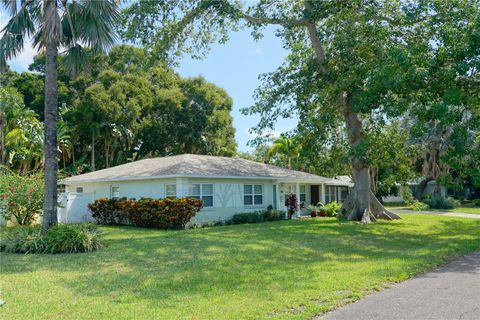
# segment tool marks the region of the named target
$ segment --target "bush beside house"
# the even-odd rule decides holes
[[[109,225],[130,225],[144,227],[166,229],[183,229],[187,224],[202,208],[202,201],[197,199],[187,198],[170,198],[160,199],[142,198],[138,200],[122,198],[123,199],[110,199],[102,198],[89,205],[93,217],[97,223]]]
[[[270,221],[277,221],[285,219],[285,212],[271,209],[273,210],[257,211],[240,213],[234,214],[230,220],[225,223],[227,224],[239,224],[254,223]]]

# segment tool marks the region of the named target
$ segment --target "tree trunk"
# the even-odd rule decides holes
[[[354,183],[353,191],[344,202],[342,211],[344,216],[350,220],[361,221],[365,223],[369,223],[378,219],[399,219],[399,216],[387,210],[383,206],[373,193],[371,189],[371,185],[369,168],[362,156],[355,151],[361,147],[364,142],[364,136],[363,125],[357,113],[353,111],[352,101],[347,93],[343,93],[341,99],[341,103],[350,145],[354,151],[351,158],[352,172]]]
[[[57,160],[57,109],[58,105],[57,86],[57,42],[54,35],[45,36],[46,41],[45,62],[45,120],[44,124],[45,136],[45,166],[44,164],[45,176],[44,207],[43,215],[42,230],[43,234],[52,226],[57,225],[57,169],[58,165]],[[56,17],[56,1],[48,1],[45,14],[47,20]]]
[[[369,169],[367,165],[360,155],[355,155],[351,157],[352,174],[355,185],[351,194],[345,199],[342,209],[343,214],[351,220],[361,221],[368,223],[379,218],[390,219],[400,219],[399,216],[385,209],[372,192],[371,189]],[[364,144],[364,135],[362,123],[357,113],[353,111],[351,98],[346,92],[341,95],[341,106],[340,110],[343,114],[345,121],[350,144],[353,149]],[[325,65],[325,53],[319,37],[318,37],[316,24],[312,21],[307,21],[306,26],[315,55],[317,68],[319,74],[327,74],[328,71]],[[304,5],[307,12],[313,12],[310,1],[306,0]]]
[[[92,132],[92,136],[91,151],[91,170],[94,171],[95,171],[95,139],[94,132]]]

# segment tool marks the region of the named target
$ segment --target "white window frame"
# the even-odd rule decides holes
[[[83,193],[84,192],[84,188],[82,187],[76,187],[76,193]]]
[[[113,199],[120,199],[120,187],[118,186],[112,186],[114,185],[110,186],[110,198]],[[114,189],[117,189],[117,191],[114,191]],[[117,195],[114,194],[117,193]]]
[[[177,196],[176,183],[166,183],[164,187],[165,194],[165,198],[176,198]],[[168,192],[168,188],[169,186],[173,186],[175,191],[175,194],[173,195],[169,195]]]
[[[215,201],[214,192],[214,183],[191,183],[189,186],[189,197],[198,199],[202,200],[204,209],[205,208],[213,208],[214,206]],[[211,191],[212,189],[212,194],[204,194],[204,186],[206,185],[210,185],[212,186]],[[212,205],[210,206],[206,206],[203,197],[212,197]],[[199,185],[199,194],[194,194],[190,191],[193,189],[192,185]]]
[[[326,202],[329,203],[335,201],[337,201],[337,190],[336,186],[326,186]],[[333,193],[332,191],[333,189]]]
[[[264,202],[264,191],[265,189],[263,184],[244,184],[243,187],[243,202],[244,206],[252,207],[255,206],[262,206]],[[250,194],[246,194],[245,191],[245,186],[251,186],[252,189],[252,193]],[[250,204],[245,204],[245,198],[246,196],[250,196],[252,199],[252,203]],[[255,186],[261,186],[262,193],[255,193]],[[261,202],[256,204],[255,201],[255,196],[261,196],[262,201]]]
[[[299,189],[300,191],[299,196],[300,194],[300,199],[298,199],[298,201],[299,203],[303,203],[307,202],[307,194],[306,189],[307,191],[307,186],[305,185],[299,185]],[[303,192],[301,191],[302,187],[304,187],[304,188]],[[304,200],[302,200],[302,195],[304,196]]]

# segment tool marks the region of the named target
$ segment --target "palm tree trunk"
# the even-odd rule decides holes
[[[57,155],[57,110],[58,104],[57,81],[57,54],[58,56],[57,44],[54,36],[46,36],[45,67],[45,120],[44,125],[45,129],[45,179],[44,206],[42,228],[42,232],[46,232],[50,227],[57,224],[57,169],[58,165],[56,157]],[[48,1],[45,13],[46,17],[55,17],[56,5],[54,1]]]

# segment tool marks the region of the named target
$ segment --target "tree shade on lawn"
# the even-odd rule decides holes
[[[295,220],[178,231],[165,231],[127,227],[102,227],[106,244],[105,248],[97,252],[55,256],[2,254],[2,299],[7,303],[1,307],[2,318],[9,319],[146,319],[262,319],[266,318],[307,319],[345,303],[356,300],[372,290],[383,288],[390,283],[407,279],[415,274],[429,270],[453,257],[480,249],[480,220],[425,215],[403,214],[401,220],[364,225],[354,222],[343,222],[330,218]],[[50,293],[42,298],[42,303],[37,303],[39,291]]]
[[[45,51],[45,103],[44,107],[45,149],[44,169],[45,173],[45,188],[42,230],[44,232],[57,223],[57,130],[58,92],[57,81],[58,75],[57,64],[59,45],[65,52],[65,64],[72,74],[78,73],[86,62],[85,46],[97,51],[109,49],[115,43],[115,34],[112,27],[118,21],[118,9],[117,2],[112,0],[98,1],[91,0],[80,2],[64,0],[19,1],[2,0],[3,5],[11,17],[4,29],[0,42],[0,71],[6,70],[6,61],[20,54],[28,37],[33,35],[34,46]]]

